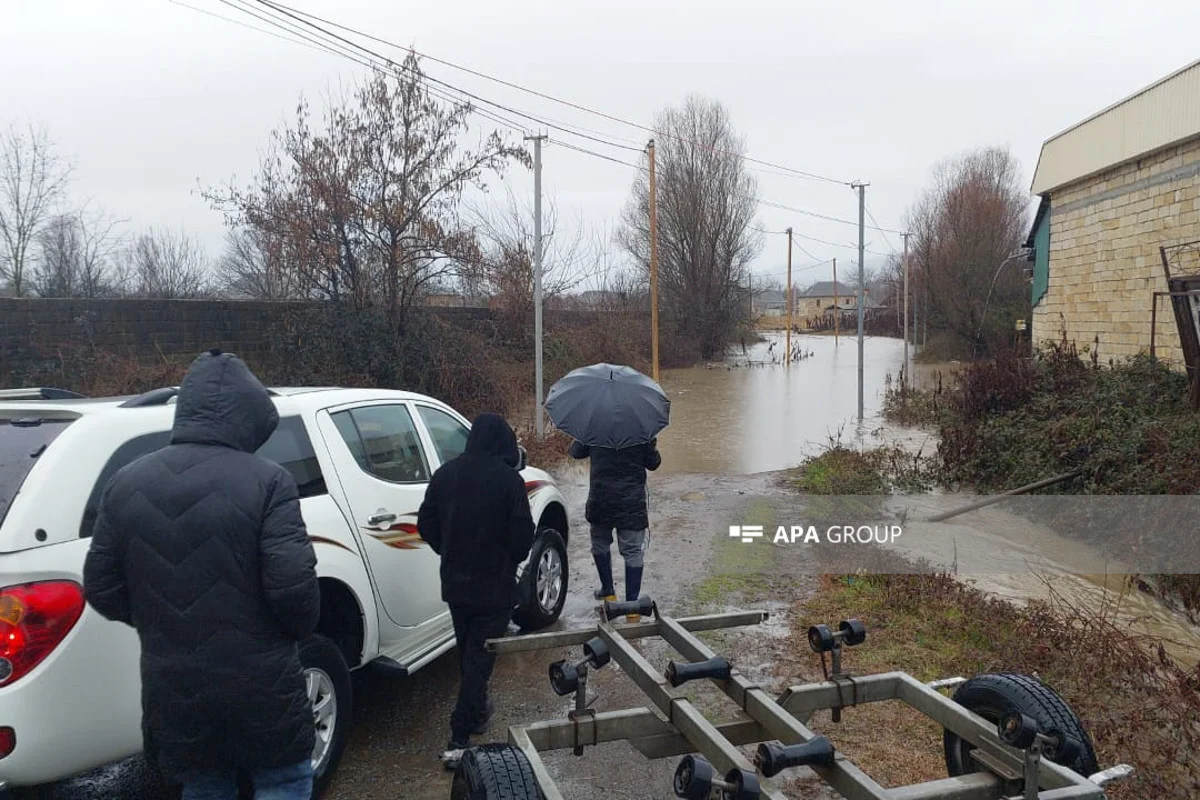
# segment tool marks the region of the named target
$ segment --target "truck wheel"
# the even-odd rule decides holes
[[[339,649],[327,637],[312,635],[301,643],[299,653],[316,726],[316,740],[313,753],[314,783],[313,797],[320,797],[331,782],[347,742],[352,718],[352,688],[349,670]]]
[[[993,673],[976,676],[960,686],[953,696],[953,700],[991,723],[998,724],[1002,717],[1016,711],[1033,718],[1043,732],[1057,731],[1077,741],[1080,746],[1076,753],[1067,753],[1074,758],[1056,762],[1085,777],[1099,771],[1092,742],[1079,718],[1058,694],[1034,677],[1016,673]],[[950,777],[955,777],[977,770],[969,756],[973,746],[947,729],[944,733],[945,760]]]
[[[552,528],[542,528],[535,540],[519,592],[520,604],[514,612],[514,622],[523,630],[532,631],[547,627],[558,619],[565,603],[568,587],[569,572],[565,543],[560,533]]]
[[[532,767],[524,754],[516,747],[506,744],[487,744],[471,748],[464,753],[454,776],[451,792],[451,800],[541,800],[542,796],[535,781]]]

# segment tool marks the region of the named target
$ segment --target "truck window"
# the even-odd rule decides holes
[[[258,450],[258,454],[278,464],[288,470],[296,481],[301,498],[327,494],[325,482],[310,439],[300,417],[283,417],[266,443]],[[97,517],[99,500],[106,486],[116,472],[126,465],[141,457],[164,447],[170,442],[170,431],[159,431],[133,438],[116,449],[105,465],[91,490],[81,523],[80,538],[90,537]]]
[[[0,525],[4,520],[8,509],[17,495],[27,476],[45,449],[66,429],[72,420],[31,418],[0,418]]]
[[[416,483],[428,481],[429,472],[413,420],[405,405],[379,405],[362,407],[333,414],[333,421],[361,467],[371,475],[392,483]]]
[[[418,411],[433,440],[439,459],[443,464],[465,452],[469,429],[454,417],[438,409],[429,406],[419,405]]]

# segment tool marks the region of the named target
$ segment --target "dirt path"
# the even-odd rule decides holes
[[[784,495],[771,475],[728,477],[677,475],[656,477],[652,482],[652,539],[647,558],[645,589],[667,612],[676,615],[731,609],[752,598],[757,601],[775,586],[781,595],[769,610],[782,611],[811,584],[807,577],[774,572],[767,564],[744,562],[743,551],[730,551],[725,542],[729,525],[751,522],[766,498]],[[363,673],[356,684],[357,717],[354,732],[329,800],[391,800],[397,797],[446,800],[451,780],[436,758],[447,740],[449,715],[457,685],[453,653],[406,680]],[[589,748],[580,759],[567,752],[548,755],[547,762],[564,795],[572,800],[642,800],[671,797],[670,782],[676,760],[649,762],[624,742]],[[565,718],[572,699],[555,696],[545,677],[548,663],[575,653],[562,650],[500,657],[493,684],[496,713],[491,734],[476,741],[503,740],[508,726],[542,719]],[[581,476],[574,476],[564,488],[570,507],[570,597],[557,628],[586,626],[594,617],[591,595],[595,581],[582,515],[586,490]],[[709,640],[739,667],[765,685],[782,683],[773,672],[774,649],[786,647],[787,620],[780,618],[759,629],[724,633]],[[645,698],[614,664],[595,674],[590,683],[597,694],[597,710],[645,706]],[[638,647],[651,663],[664,665],[670,656],[661,641],[645,640]],[[695,692],[702,708],[711,700],[707,689]],[[756,552],[767,555],[770,547],[760,541]]]

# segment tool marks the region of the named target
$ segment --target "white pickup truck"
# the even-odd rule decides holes
[[[56,781],[138,753],[142,746],[138,639],[131,628],[107,621],[85,604],[82,592],[82,570],[101,491],[116,469],[168,443],[176,389],[164,388],[131,398],[86,399],[57,389],[0,391],[0,790]],[[281,422],[259,453],[289,469],[299,485],[303,515],[317,555],[322,604],[318,633],[300,647],[319,735],[313,757],[319,791],[329,783],[347,739],[352,704],[349,672],[373,662],[410,674],[454,647],[451,619],[440,594],[438,558],[417,534],[416,517],[431,472],[464,449],[470,424],[452,408],[426,396],[390,390],[297,388],[272,390]],[[513,619],[525,629],[539,629],[558,619],[567,593],[567,517],[563,498],[549,474],[521,466],[538,532],[528,560],[522,565],[521,600]]]

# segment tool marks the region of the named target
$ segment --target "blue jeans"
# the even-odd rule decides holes
[[[311,800],[313,788],[313,775],[311,761],[307,759],[301,763],[284,767],[258,770],[251,773],[255,791],[255,800]],[[237,800],[237,784],[236,771],[217,772],[194,778],[183,785],[182,800]]]

